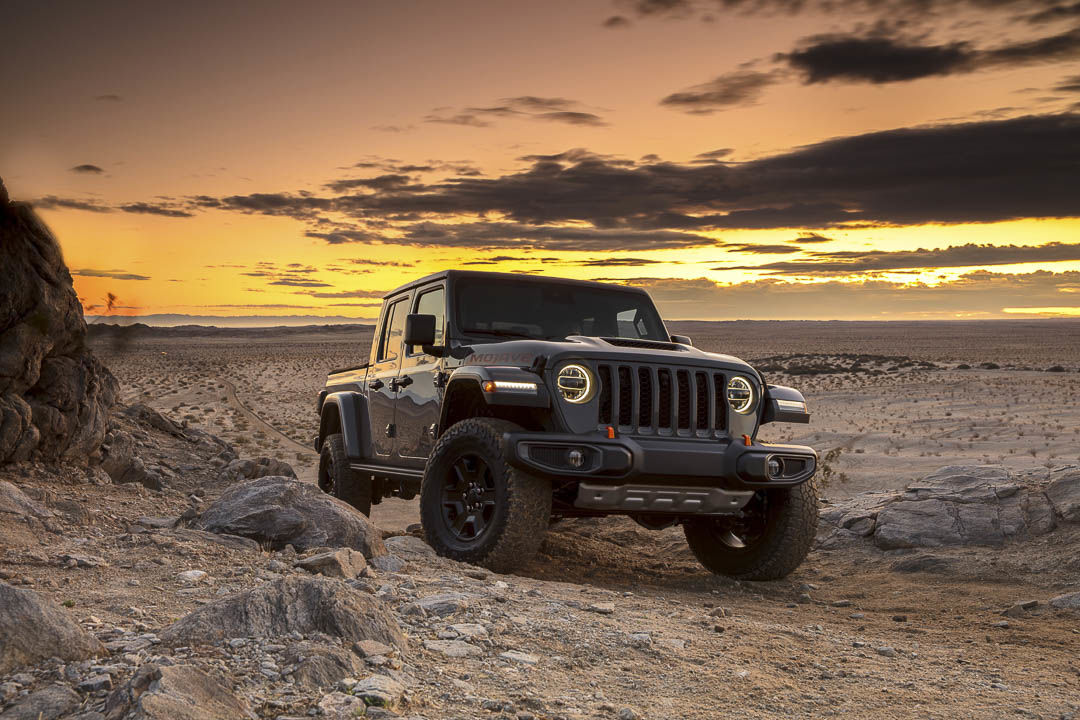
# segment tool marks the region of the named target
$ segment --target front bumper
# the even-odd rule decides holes
[[[592,485],[709,488],[721,488],[734,491],[752,489],[793,487],[808,481],[816,471],[817,452],[806,446],[757,443],[748,445],[734,441],[628,436],[609,438],[547,433],[511,433],[506,438],[510,464],[528,472],[556,479],[579,479]]]

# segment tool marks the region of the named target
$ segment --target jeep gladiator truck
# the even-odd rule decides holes
[[[767,384],[761,374],[738,358],[694,349],[689,338],[669,334],[650,296],[644,290],[593,282],[450,269],[404,285],[386,295],[367,363],[332,371],[317,400],[321,426],[313,444],[320,453],[319,487],[366,513],[385,497],[420,498],[421,523],[427,541],[440,555],[506,572],[526,563],[536,552],[551,521],[567,517],[627,515],[649,530],[681,525],[693,554],[711,572],[747,580],[785,577],[803,561],[813,540],[817,523],[816,452],[809,447],[756,442],[756,433],[763,422],[809,422],[804,397],[795,389]]]

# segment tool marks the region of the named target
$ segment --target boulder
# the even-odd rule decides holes
[[[115,484],[138,483],[150,489],[159,490],[163,487],[162,478],[158,474],[148,470],[141,459],[135,455],[136,448],[135,442],[130,434],[121,430],[112,430],[106,435],[102,448],[103,455],[100,466],[109,476]]]
[[[1072,523],[1080,523],[1080,469],[1073,468],[1061,473],[1055,473],[1046,491],[1046,496],[1062,521]]]
[[[68,716],[81,706],[81,697],[69,687],[61,685],[53,685],[33,692],[0,714],[0,720],[55,720],[59,718]]]
[[[104,646],[95,638],[86,632],[55,603],[31,590],[15,588],[0,581],[0,676],[20,666],[33,664],[52,657],[70,661],[87,659],[106,654]]]
[[[1080,610],[1080,591],[1061,595],[1053,598],[1049,602],[1050,606],[1057,609],[1076,609]]]
[[[231,487],[206,509],[196,521],[196,527],[213,532],[232,534],[250,538],[275,549],[280,549],[288,544],[300,551],[324,547],[345,547],[360,551],[367,558],[385,554],[386,550],[379,531],[366,517],[347,504],[323,492],[314,484],[287,477],[271,476],[245,482]]]
[[[297,642],[287,648],[284,656],[285,664],[297,666],[293,674],[296,683],[308,689],[327,688],[332,686],[344,677],[356,677],[365,667],[354,653],[332,645],[310,642]]]
[[[66,459],[84,461],[97,452],[106,432],[110,411],[116,399],[118,386],[113,376],[90,352],[86,345],[87,331],[81,305],[56,239],[27,204],[10,202],[0,182],[0,463],[23,460],[36,456],[46,460]]]
[[[160,635],[162,642],[168,646],[195,645],[216,645],[230,638],[279,638],[294,632],[309,636],[317,632],[348,641],[375,640],[403,649],[407,643],[397,623],[379,599],[350,588],[341,581],[317,576],[291,576],[229,597],[198,609],[167,628]]]
[[[290,464],[271,457],[261,457],[254,459],[237,459],[228,463],[219,473],[219,480],[223,483],[232,483],[237,481],[255,479],[268,476],[279,476],[297,478],[296,473]]]
[[[167,665],[147,664],[140,667],[128,682],[110,695],[106,703],[105,716],[108,720],[236,720],[255,717],[248,703],[234,694],[226,682],[190,665]]]
[[[362,698],[336,691],[322,697],[317,705],[319,716],[328,720],[353,720],[366,714],[366,704]]]
[[[0,515],[10,515],[20,519],[27,517],[42,519],[53,517],[52,511],[30,498],[16,486],[9,482],[0,480]]]
[[[1011,539],[1022,539],[1049,533],[1061,522],[1080,520],[1080,469],[1066,468],[1053,472],[1048,486],[1045,471],[1015,475],[1002,465],[950,466],[942,468],[903,490],[866,493],[827,506],[820,513],[820,546],[827,548],[857,542],[867,536],[881,550],[966,546],[1000,547]]]
[[[363,554],[348,548],[320,552],[297,560],[297,566],[311,573],[346,579],[353,579],[367,566]]]

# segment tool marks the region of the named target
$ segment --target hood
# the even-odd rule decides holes
[[[691,346],[666,342],[578,336],[570,336],[564,340],[552,341],[536,339],[512,339],[496,342],[470,343],[473,352],[462,360],[462,365],[503,365],[525,367],[532,365],[538,356],[546,356],[548,366],[561,360],[576,358],[671,365],[684,365],[696,367],[712,367],[756,375],[756,371],[747,363],[736,357],[717,353],[706,352]]]

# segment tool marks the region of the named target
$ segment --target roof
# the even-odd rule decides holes
[[[531,275],[482,271],[447,269],[423,277],[400,286],[383,295],[384,299],[412,289],[440,280],[447,279],[454,280],[473,277],[494,280],[521,282],[535,282],[556,283],[588,287],[611,289],[619,289],[646,294],[643,289],[587,280],[580,280],[539,275]]]

